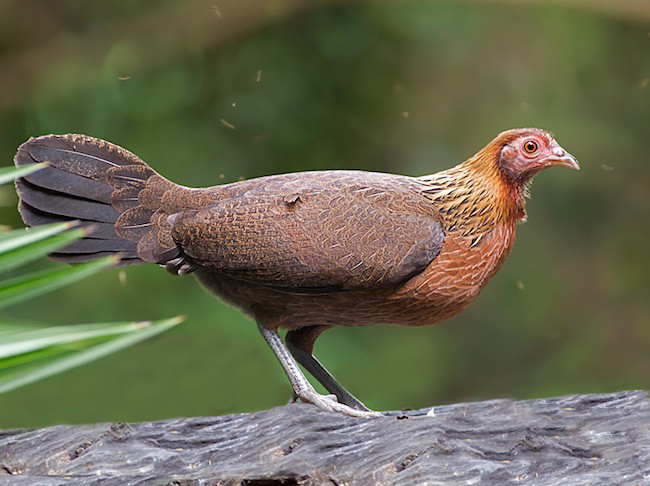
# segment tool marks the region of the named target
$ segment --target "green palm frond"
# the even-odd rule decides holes
[[[97,359],[125,348],[178,325],[184,319],[176,318],[150,322],[110,323],[60,326],[20,325],[8,322],[0,322],[0,394]],[[86,235],[89,228],[75,228],[77,222],[67,222],[10,231],[0,231],[0,274],[15,270],[61,248]],[[117,260],[113,257],[107,257],[72,266],[60,266],[41,271],[29,273],[0,280],[0,308],[15,304],[80,280],[113,265]],[[42,168],[45,163],[22,168],[0,168],[0,185]]]

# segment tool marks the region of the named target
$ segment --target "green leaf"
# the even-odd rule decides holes
[[[68,326],[40,329],[25,329],[10,333],[3,333],[3,338],[8,344],[4,349],[4,357],[0,358],[0,394],[97,359],[120,350],[158,334],[181,323],[185,318],[178,317],[155,322],[140,322]],[[14,354],[6,353],[13,348]],[[20,343],[27,343],[24,347]],[[20,352],[21,347],[24,351]]]
[[[45,238],[41,241],[36,241],[2,253],[0,253],[0,272],[4,272],[31,262],[39,258],[55,251],[78,239],[83,237],[87,232],[83,229],[78,229]],[[0,240],[0,247],[4,243]]]
[[[0,325],[0,340],[4,341],[4,338],[2,334],[15,332],[19,330],[24,330],[26,326],[12,323],[1,322]]]
[[[119,258],[111,256],[72,266],[58,267],[6,280],[0,282],[0,308],[17,303],[74,282],[93,274],[116,263]]]
[[[30,352],[42,348],[117,334],[127,333],[142,328],[141,323],[127,323],[92,324],[49,327],[37,327],[19,326],[11,327],[7,332],[3,333],[1,328],[2,341],[0,345],[0,360],[9,356]]]
[[[28,244],[34,242],[41,240],[62,232],[74,226],[77,222],[65,222],[39,226],[34,228],[23,228],[11,231],[0,233],[0,254]]]
[[[157,322],[142,322],[64,326],[43,328],[0,322],[0,393],[5,392],[80,365],[117,351],[162,332],[182,322],[181,317]],[[76,229],[69,231],[78,222],[68,222],[10,231],[0,225],[0,272],[16,268],[59,249],[87,234],[87,229]],[[17,277],[0,282],[0,308],[17,303],[74,282],[112,265],[118,261],[118,257],[108,257],[72,266],[60,267]],[[34,164],[16,169],[12,167],[0,169],[0,185],[43,168],[47,164]]]
[[[0,184],[4,184],[12,181],[20,177],[24,176],[41,169],[49,165],[45,163],[41,163],[39,164],[32,164],[19,167],[8,167],[0,168]]]

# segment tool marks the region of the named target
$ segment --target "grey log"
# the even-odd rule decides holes
[[[500,400],[439,406],[427,415],[428,410],[405,412],[382,418],[360,419],[322,411],[307,404],[294,404],[256,413],[200,418],[186,418],[139,424],[107,424],[51,427],[37,430],[12,430],[0,432],[0,485],[37,485],[197,485],[413,485],[639,485],[650,484],[650,404],[648,392],[630,391],[626,392],[523,401]]]

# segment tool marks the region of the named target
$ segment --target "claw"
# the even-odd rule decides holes
[[[166,270],[172,274],[181,276],[186,275],[194,271],[198,267],[192,263],[188,262],[185,257],[182,255],[178,257],[170,260],[165,263]]]
[[[346,405],[339,403],[335,395],[320,395],[313,389],[311,390],[302,390],[298,397],[300,401],[312,404],[326,411],[340,413],[353,417],[362,418],[375,418],[384,416],[382,413],[369,410],[368,411],[355,409]]]

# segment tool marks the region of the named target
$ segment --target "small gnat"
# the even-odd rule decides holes
[[[221,120],[220,118],[221,123],[228,128],[233,129],[237,128],[231,123],[222,118]]]

